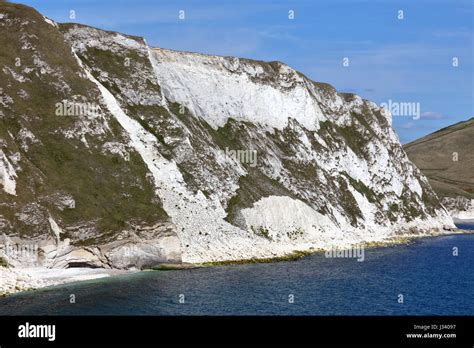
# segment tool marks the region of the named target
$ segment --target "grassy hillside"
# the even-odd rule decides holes
[[[22,236],[42,235],[51,232],[48,217],[52,216],[73,242],[94,243],[95,239],[88,240],[85,234],[78,236],[68,230],[74,231],[84,224],[90,225],[90,235],[98,239],[110,239],[132,225],[149,225],[169,220],[153,190],[153,184],[147,176],[148,171],[140,156],[132,149],[124,146],[127,157],[107,149],[118,144],[127,144],[128,140],[123,130],[101,103],[99,91],[94,84],[85,77],[63,36],[56,26],[46,22],[38,12],[27,6],[1,2],[0,9],[3,17],[0,23],[0,149],[15,166],[16,176],[16,195],[6,194],[0,184],[0,219],[7,221],[0,225],[0,233],[15,234]],[[57,103],[67,100],[100,107],[100,115],[93,117],[86,115],[62,116],[57,114]],[[65,208],[60,205],[63,198],[73,200],[75,207]]]
[[[409,157],[424,173],[429,179],[432,186],[439,196],[444,197],[453,197],[458,195],[474,199],[474,118],[467,120],[442,129],[427,136],[405,145],[404,148]]]

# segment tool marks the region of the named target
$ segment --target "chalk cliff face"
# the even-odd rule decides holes
[[[5,243],[39,246],[38,259],[3,256],[11,264],[21,266],[28,262],[54,267],[92,266],[117,268],[144,267],[160,262],[197,262],[279,256],[298,250],[344,246],[364,241],[381,240],[397,234],[420,233],[454,226],[426,179],[408,159],[391,127],[391,116],[373,103],[351,94],[339,93],[327,84],[314,82],[285,64],[173,51],[149,47],[143,39],[75,24],[57,24],[25,6],[1,3],[0,8],[0,89],[0,230]]]

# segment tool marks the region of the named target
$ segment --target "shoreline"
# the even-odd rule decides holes
[[[439,232],[433,233],[426,233],[414,235],[403,235],[391,237],[380,241],[370,241],[354,244],[347,248],[341,248],[341,250],[349,249],[356,246],[368,249],[383,247],[393,247],[403,245],[409,245],[420,239],[434,237],[439,237],[453,235],[474,234],[474,230],[457,229],[453,231],[447,231],[440,233]],[[235,260],[213,261],[195,264],[198,267],[206,267],[232,265],[239,265],[261,263],[271,263],[280,262],[295,261],[312,255],[321,254],[327,251],[327,249],[316,249],[312,250],[296,250],[286,255],[269,258],[255,258]]]
[[[75,268],[59,269],[39,267],[18,268],[0,267],[0,278],[2,281],[0,288],[0,297],[4,297],[23,292],[52,287],[64,284],[111,277],[119,275],[135,273],[137,270],[127,270],[96,268]]]
[[[474,224],[474,217],[466,218],[467,219],[462,219],[455,217],[453,217],[453,220],[455,224]]]
[[[187,263],[183,264],[168,264],[164,263],[153,267],[141,270],[128,270],[97,268],[82,268],[50,269],[41,267],[17,268],[0,267],[0,276],[3,288],[0,289],[0,297],[6,297],[15,294],[47,288],[70,283],[77,283],[90,280],[113,277],[120,275],[130,274],[148,271],[163,271],[178,270],[221,266],[296,261],[309,256],[317,254],[324,253],[327,249],[316,249],[312,250],[296,250],[286,255],[279,256],[268,258],[257,258],[234,260],[214,261],[192,264]],[[394,236],[380,241],[356,243],[350,247],[359,246],[368,249],[383,247],[392,247],[411,244],[418,240],[423,238],[447,236],[451,235],[474,234],[474,230],[457,229],[452,231],[437,232],[412,235],[404,235]]]

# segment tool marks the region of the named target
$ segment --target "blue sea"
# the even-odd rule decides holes
[[[221,266],[184,270],[139,272],[134,274],[58,286],[14,295],[0,299],[0,315],[474,315],[474,234],[462,234],[419,239],[410,245],[365,249],[364,262],[359,262],[354,258],[327,258],[322,254],[314,255],[295,261],[261,264]],[[72,293],[75,297],[75,303],[69,303]]]

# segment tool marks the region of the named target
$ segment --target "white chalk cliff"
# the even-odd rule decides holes
[[[418,234],[455,227],[423,174],[407,158],[391,125],[391,116],[375,104],[352,94],[339,93],[327,84],[314,82],[285,64],[174,51],[150,47],[143,39],[74,24],[57,24],[22,5],[0,4],[0,33],[7,33],[17,41],[0,42],[12,56],[27,52],[33,57],[16,68],[14,60],[0,60],[2,97],[0,104],[0,232],[5,240],[16,243],[39,243],[40,255],[37,264],[52,267],[71,267],[79,265],[115,268],[145,267],[161,262],[201,262],[282,256],[294,252],[349,245],[366,241],[379,241],[401,234]],[[54,115],[54,106],[63,100],[98,104],[100,113],[97,117],[82,115],[67,117]],[[229,155],[229,150],[256,151],[256,164]]]

